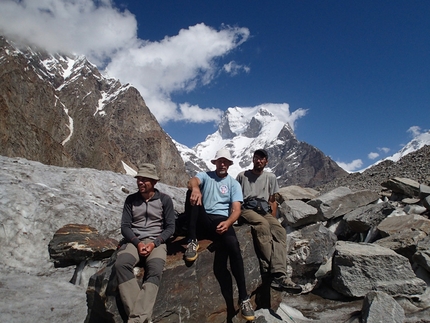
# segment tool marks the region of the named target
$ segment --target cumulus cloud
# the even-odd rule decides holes
[[[62,52],[68,54],[83,54],[95,64],[100,65],[117,51],[130,46],[136,40],[137,24],[135,17],[128,11],[120,12],[113,7],[110,0],[100,0],[96,2],[89,0],[77,0],[73,1],[61,0],[54,1],[50,0],[23,0],[19,1],[9,0],[2,0],[0,14],[0,30],[4,35],[24,43],[37,46],[51,52]]]
[[[412,126],[406,131],[410,133],[411,133],[411,134],[414,138],[420,135],[421,133],[421,128],[418,126]]]
[[[191,105],[187,103],[179,104],[180,108],[181,114],[186,122],[187,121],[193,120],[193,122],[200,123],[211,121],[218,122],[221,117],[223,112],[221,110],[214,108],[208,108],[202,109],[196,105]]]
[[[379,157],[379,153],[373,152],[372,152],[368,154],[368,158],[372,160],[373,160]]]
[[[346,171],[349,172],[353,172],[358,170],[362,168],[363,163],[361,159],[355,159],[357,160],[353,160],[351,163],[337,162],[338,165]]]
[[[177,104],[171,100],[171,94],[182,91],[187,92],[210,83],[223,71],[233,75],[243,71],[248,72],[249,68],[233,62],[222,65],[221,58],[233,51],[249,38],[250,33],[247,28],[224,26],[217,30],[202,23],[180,30],[177,35],[166,37],[159,41],[152,42],[137,38],[137,22],[135,16],[127,10],[121,12],[111,0],[37,0],[2,0],[0,14],[0,32],[14,40],[32,44],[49,51],[83,55],[100,68],[109,76],[119,79],[123,83],[129,83],[138,89],[148,106],[159,122],[186,120],[190,122],[211,122],[223,112],[213,108],[201,108],[197,105]]]
[[[112,62],[107,65],[106,70],[109,74],[130,83],[140,91],[149,107],[160,123],[170,120],[182,120],[186,118],[189,122],[213,121],[213,113],[207,113],[209,109],[201,109],[197,106],[193,106],[193,113],[186,116],[182,113],[188,109],[180,108],[169,99],[171,94],[178,91],[192,91],[199,85],[208,85],[217,75],[220,68],[216,63],[216,59],[235,49],[249,37],[249,32],[247,28],[225,27],[218,31],[202,23],[179,31],[178,35],[165,38],[159,42],[142,42],[136,46],[127,50],[117,52],[112,58]]]

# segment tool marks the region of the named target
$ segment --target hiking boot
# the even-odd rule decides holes
[[[273,278],[271,283],[271,287],[278,290],[291,291],[298,292],[298,293],[302,292],[302,287],[299,285],[295,283],[288,277],[284,275],[285,276],[275,277]]]
[[[248,298],[244,300],[238,305],[240,305],[240,309],[242,317],[247,320],[250,321],[256,320],[255,319],[254,311],[252,308],[249,298]]]
[[[199,248],[199,245],[197,240],[195,238],[188,243],[187,248],[184,254],[185,260],[190,262],[196,260],[197,256],[198,256],[197,252]]]

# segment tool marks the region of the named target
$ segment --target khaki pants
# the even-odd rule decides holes
[[[124,308],[129,318],[128,323],[147,323],[151,321],[152,313],[157,295],[166,258],[167,249],[164,243],[154,249],[148,257],[139,257],[136,247],[133,244],[129,243],[122,246],[118,254],[115,266],[118,282],[118,286],[121,299],[124,305]],[[132,269],[141,261],[143,262],[145,272],[143,285],[140,287]],[[143,241],[147,243],[151,241]]]
[[[281,273],[285,275],[287,274],[286,267],[286,231],[275,217],[268,213],[264,216],[259,214],[252,210],[244,209],[241,214],[242,218],[251,225],[256,250],[260,264],[260,270],[262,274],[269,274]]]

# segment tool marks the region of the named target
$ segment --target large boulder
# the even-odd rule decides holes
[[[367,205],[359,207],[352,211],[346,214],[343,218],[348,224],[352,231],[361,233],[366,232],[371,228],[376,226],[390,214],[394,211],[395,207],[388,202],[382,203]]]
[[[363,303],[362,314],[362,319],[363,323],[375,323],[382,322],[399,323],[403,323],[405,319],[405,314],[403,309],[396,301],[393,297],[383,292],[373,291],[368,293],[364,299]]]
[[[110,257],[116,249],[118,244],[117,240],[110,238],[101,236],[97,230],[91,226],[80,224],[67,224],[55,232],[53,237],[48,246],[48,250],[51,258],[53,260],[56,267],[66,267],[72,265],[77,265],[86,260],[99,260]]]
[[[380,184],[383,186],[395,192],[408,197],[414,197],[419,196],[420,192],[420,186],[419,182],[416,181],[408,178],[394,177]]]
[[[280,205],[280,209],[282,213],[284,220],[284,225],[288,225],[295,228],[309,224],[315,223],[323,219],[322,218],[317,209],[300,200],[287,200]]]
[[[407,258],[400,255],[389,249],[373,244],[338,241],[336,247],[333,259],[333,275],[332,284],[333,288],[343,295],[351,297],[364,297],[369,291],[382,291],[390,295],[409,295],[422,294],[426,290],[427,284],[422,280],[416,276]]]
[[[317,283],[315,276],[315,274],[323,263],[327,262],[327,259],[330,259],[334,251],[334,246],[337,240],[336,236],[321,224],[314,224],[288,234],[287,237],[287,246],[288,252],[287,257],[287,261],[291,269],[293,279],[304,286],[304,291],[307,292],[312,290]]]
[[[179,238],[168,244],[168,256],[153,314],[153,320],[160,323],[179,322],[199,323],[204,322],[225,322],[227,316],[229,320],[236,320],[237,308],[237,290],[235,280],[230,274],[226,273],[220,277],[215,277],[213,269],[223,265],[214,262],[214,254],[219,247],[207,240],[200,241],[199,255],[196,261],[191,265],[183,261],[183,254],[186,244],[185,239]],[[87,291],[88,313],[85,323],[120,323],[125,319],[124,312],[117,288],[114,269],[115,253],[102,269],[91,277]],[[258,260],[255,254],[250,227],[246,225],[235,227],[240,244],[244,261],[245,272],[248,293],[255,295],[252,299],[255,307],[260,300],[270,298],[272,307],[276,309],[281,301],[281,293],[264,289],[268,295],[261,295],[262,287],[258,288],[261,282]],[[137,271],[138,280],[143,278],[143,270],[141,269]]]
[[[345,215],[347,213],[361,206],[367,205],[377,201],[380,195],[369,190],[365,190],[354,192],[347,187],[339,187],[331,191],[309,201],[307,203],[319,210],[325,220],[327,220]]]

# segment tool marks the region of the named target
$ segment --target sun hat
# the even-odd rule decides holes
[[[214,159],[211,160],[212,164],[216,164],[215,163],[218,159],[223,158],[227,159],[232,165],[233,163],[233,161],[231,156],[229,150],[225,149],[221,149],[217,151],[215,156]]]
[[[144,163],[139,166],[137,174],[136,173],[135,178],[139,177],[143,177],[153,179],[158,181],[160,179],[157,174],[156,170],[155,165],[148,163]]]
[[[267,160],[268,158],[268,154],[266,150],[264,149],[257,149],[254,153],[254,155],[258,155],[266,158]]]

